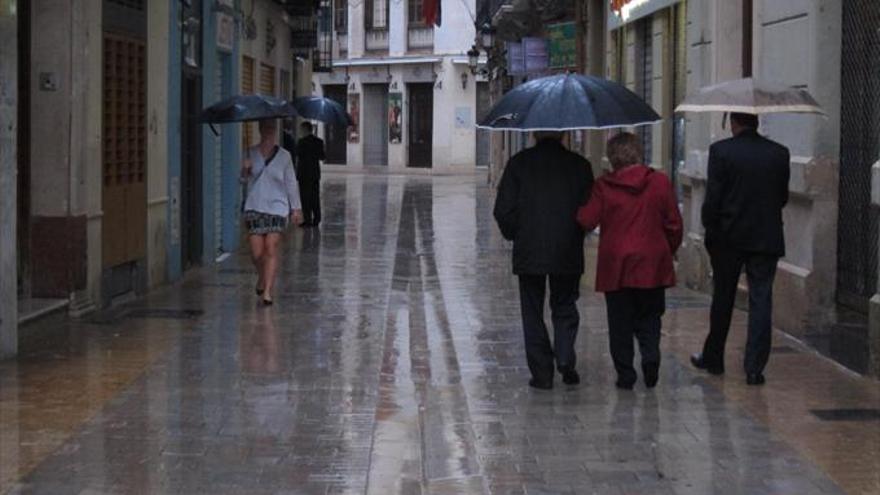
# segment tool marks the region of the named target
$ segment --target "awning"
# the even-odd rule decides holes
[[[333,67],[355,67],[366,66],[389,65],[424,64],[430,64],[442,62],[442,57],[387,57],[385,58],[364,58],[344,60],[338,60],[333,62]]]
[[[452,57],[452,63],[455,65],[468,65],[469,61],[467,56],[458,56],[456,57]],[[484,56],[480,56],[478,59],[478,65],[485,65],[487,62],[487,58]]]
[[[663,9],[680,2],[682,0],[609,0],[610,6],[608,13],[608,30],[614,30],[633,21],[643,18]]]

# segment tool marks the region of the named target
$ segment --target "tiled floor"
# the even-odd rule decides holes
[[[18,360],[0,364],[0,493],[94,494],[111,493],[246,494],[581,494],[880,494],[880,421],[864,416],[837,421],[821,420],[812,410],[880,408],[880,384],[847,372],[778,334],[764,388],[746,387],[736,365],[743,342],[744,314],[735,315],[727,376],[710,377],[688,367],[687,355],[698,348],[707,324],[708,298],[682,289],[671,292],[665,321],[661,383],[656,390],[617,391],[608,354],[604,306],[585,276],[579,354],[584,385],[544,392],[527,388],[515,283],[509,271],[509,248],[492,225],[489,192],[476,178],[413,178],[351,175],[328,176],[324,186],[325,221],[320,230],[297,231],[287,239],[281,289],[272,308],[257,308],[247,256],[243,253],[122,309],[79,322],[44,321],[27,329],[51,336],[33,341]]]

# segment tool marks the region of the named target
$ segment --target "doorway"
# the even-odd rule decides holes
[[[841,129],[839,187],[837,299],[843,305],[866,314],[869,300],[877,290],[878,256],[878,210],[871,205],[871,168],[880,156],[880,75],[876,72],[880,62],[880,33],[876,28],[880,23],[880,4],[875,0],[849,0],[843,3],[843,16],[841,74]]]
[[[184,71],[182,86],[182,100],[181,173],[181,257],[184,269],[200,264],[202,251],[202,138],[202,125],[199,119],[201,108],[201,92],[202,78],[196,71]]]
[[[387,120],[388,94],[388,86],[384,84],[363,84],[364,102],[364,123],[368,122],[371,125],[361,125],[364,142],[364,165],[388,166],[388,124]]]
[[[17,137],[17,290],[19,299],[31,296],[30,281],[30,194],[31,190],[30,169],[30,130],[31,126],[30,111],[31,102],[30,95],[30,59],[31,29],[30,2],[21,2],[18,6],[18,105],[17,116],[18,122]]]
[[[326,147],[326,163],[344,165],[347,161],[347,126],[343,125],[324,124]],[[347,89],[346,85],[326,85],[323,89],[325,97],[338,103],[344,108],[346,107]]]
[[[407,84],[409,100],[408,105],[408,166],[416,168],[432,168],[433,106],[433,84],[429,83]]]

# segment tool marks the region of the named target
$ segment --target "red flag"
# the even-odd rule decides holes
[[[441,10],[442,0],[424,0],[422,11],[422,15],[425,23],[430,26],[435,25],[440,26],[442,22],[442,8]]]

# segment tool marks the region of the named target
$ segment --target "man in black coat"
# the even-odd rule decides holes
[[[519,278],[520,300],[527,359],[532,378],[528,384],[539,389],[552,389],[554,374],[554,361],[566,384],[579,384],[574,346],[580,320],[576,304],[579,297],[580,280],[584,270],[583,246],[584,232],[575,219],[578,207],[587,200],[593,184],[593,175],[589,162],[579,155],[565,149],[561,142],[562,133],[538,132],[535,136],[538,144],[513,156],[507,164],[499,185],[494,211],[494,216],[504,237],[513,241],[513,271]],[[543,315],[548,278],[549,284],[555,349],[550,343]]]
[[[297,142],[297,161],[296,174],[299,186],[303,210],[303,226],[318,226],[321,220],[320,197],[320,186],[321,174],[320,161],[325,160],[324,144],[323,140],[313,135],[313,125],[308,122],[303,122],[300,127],[304,137]]]
[[[749,290],[749,308],[748,333],[744,364],[748,385],[760,385],[764,383],[763,371],[769,357],[772,334],[772,289],[778,261],[785,253],[782,211],[788,200],[790,169],[790,156],[787,148],[758,134],[758,118],[754,115],[733,113],[731,117],[732,138],[714,143],[709,150],[707,188],[702,211],[702,221],[705,228],[705,244],[711,259],[714,289],[710,315],[710,331],[701,354],[694,355],[691,359],[694,365],[713,374],[722,374],[724,370],[724,351],[741,270],[745,267]]]

